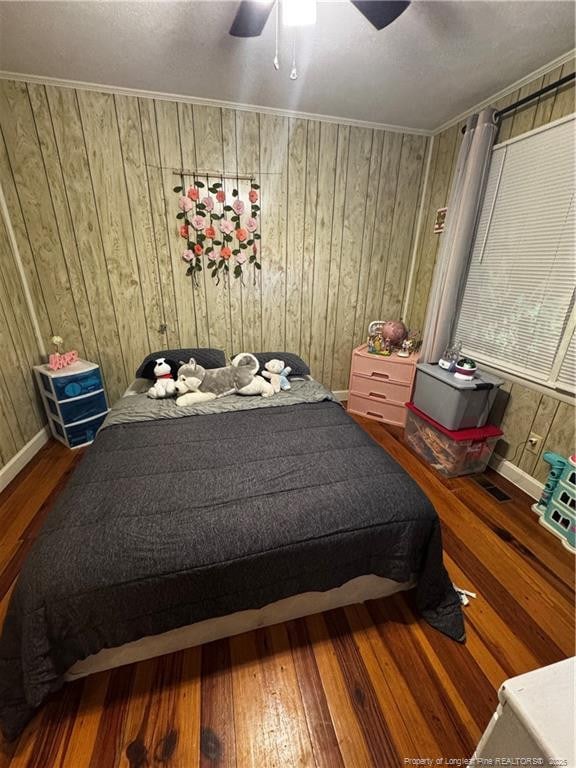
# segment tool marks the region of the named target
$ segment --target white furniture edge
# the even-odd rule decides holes
[[[537,501],[541,496],[544,486],[545,485],[509,461],[495,454],[493,454],[489,464],[496,472],[507,479]]]
[[[9,460],[5,466],[0,469],[0,492],[4,489],[31,460],[35,455],[49,439],[51,435],[47,426],[41,430]]]
[[[155,635],[150,636],[113,648],[107,648],[74,664],[64,676],[68,681],[106,670],[180,651],[219,639],[232,636],[256,629],[349,605],[384,597],[413,588],[417,581],[398,582],[371,574],[367,574],[350,580],[338,587],[326,591],[301,593],[268,604],[259,609],[241,611],[199,622]]]

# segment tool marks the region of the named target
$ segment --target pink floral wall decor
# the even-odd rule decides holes
[[[262,267],[259,258],[260,223],[259,186],[252,178],[245,200],[241,196],[238,187],[233,188],[229,199],[224,187],[224,178],[214,182],[194,177],[190,186],[186,186],[183,176],[181,185],[174,187],[174,192],[179,195],[177,217],[179,234],[184,241],[182,257],[187,266],[186,275],[192,278],[194,285],[198,286],[198,276],[205,268],[209,271],[212,279],[218,284],[222,278],[226,285],[230,273],[242,282],[246,270],[252,267],[255,281],[257,272]]]

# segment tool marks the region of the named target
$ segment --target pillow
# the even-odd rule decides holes
[[[310,375],[310,369],[306,362],[302,360],[299,356],[293,353],[285,352],[261,352],[257,353],[253,353],[260,363],[260,370],[263,370],[265,363],[272,359],[278,359],[283,360],[285,365],[291,368],[290,376],[303,376]]]
[[[226,359],[225,354],[222,350],[211,348],[184,348],[182,349],[170,349],[153,352],[145,357],[136,372],[135,377],[139,378],[143,377],[143,371],[149,361],[161,357],[169,358],[177,362],[187,362],[192,356],[198,364],[207,369],[217,368],[226,366]]]

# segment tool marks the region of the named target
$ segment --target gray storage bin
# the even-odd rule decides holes
[[[480,427],[485,425],[499,387],[503,384],[502,380],[478,369],[474,378],[469,380],[462,380],[435,364],[424,363],[417,365],[416,380],[413,402],[418,409],[449,430],[456,430]]]

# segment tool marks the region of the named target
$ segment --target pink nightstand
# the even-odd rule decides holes
[[[418,358],[416,353],[407,358],[403,358],[394,353],[389,357],[368,353],[366,343],[353,350],[347,410],[352,413],[378,421],[405,427],[407,411],[405,405],[411,398]]]

